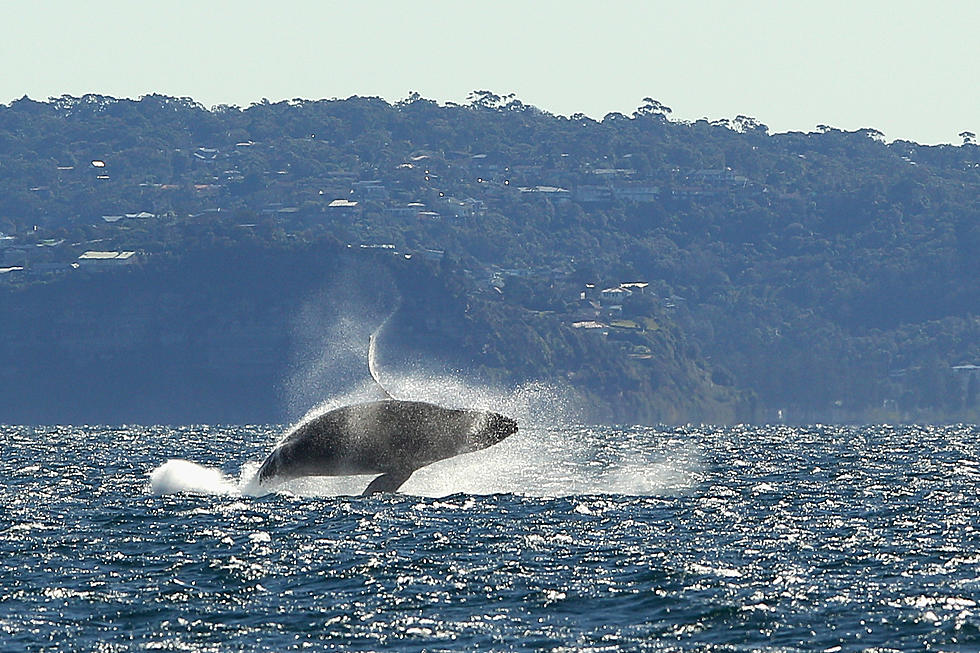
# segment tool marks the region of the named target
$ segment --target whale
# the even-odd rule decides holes
[[[448,408],[427,402],[387,399],[343,406],[302,423],[286,435],[265,460],[258,471],[258,480],[261,485],[307,476],[326,476],[379,474],[365,489],[361,496],[382,492],[395,492],[417,469],[447,458],[484,449],[498,443],[518,431],[517,422],[496,412]]]
[[[493,411],[450,408],[422,401],[396,399],[384,388],[379,379],[375,362],[376,331],[369,340],[368,367],[371,377],[385,399],[342,406],[301,422],[285,435],[263,462],[257,473],[259,485],[267,485],[305,476],[378,475],[363,491],[362,496],[383,492],[395,492],[417,469],[441,460],[487,448],[516,433],[519,428],[515,420]]]

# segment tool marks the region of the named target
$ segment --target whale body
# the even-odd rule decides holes
[[[306,476],[381,474],[365,488],[362,496],[378,492],[395,492],[415,470],[437,461],[492,446],[516,432],[518,428],[514,420],[494,412],[447,408],[426,402],[387,399],[340,407],[302,423],[285,436],[265,460],[258,472],[258,481],[262,484]]]

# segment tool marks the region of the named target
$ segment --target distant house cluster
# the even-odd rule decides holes
[[[80,161],[56,161],[52,175],[28,187],[38,201],[48,200],[69,189],[84,188],[131,199],[126,204],[82,218],[109,230],[101,237],[74,243],[22,245],[13,235],[0,240],[0,274],[62,274],[74,269],[111,269],[140,260],[138,233],[182,222],[189,234],[207,233],[209,221],[242,211],[251,215],[237,226],[255,233],[283,233],[319,225],[325,230],[388,223],[397,229],[426,228],[443,222],[466,221],[470,230],[495,213],[503,215],[521,201],[526,212],[576,203],[588,211],[615,203],[646,204],[674,198],[698,198],[756,192],[761,188],[728,168],[675,170],[670,180],[641,173],[640,157],[628,154],[615,163],[605,157],[586,162],[566,153],[519,160],[500,152],[419,150],[384,165],[344,163],[313,166],[301,173],[292,156],[282,156],[283,144],[277,140],[257,141],[246,137],[222,142],[205,142],[173,149],[174,165],[134,172],[134,164],[113,153],[92,153]],[[490,267],[473,273],[485,278],[484,287],[502,289],[508,276],[552,280],[563,274],[553,263],[530,270]],[[638,288],[627,285],[605,290],[588,300],[599,303],[605,313],[614,312]],[[314,134],[309,135],[310,143],[323,141]],[[64,218],[51,218],[51,224],[64,223]],[[35,247],[49,247],[41,257]],[[121,240],[133,249],[117,246]]]
[[[649,324],[641,319],[639,322],[622,319],[632,314],[628,309],[630,298],[644,296],[655,299],[648,291],[650,284],[645,281],[633,281],[603,288],[591,283],[587,284],[578,293],[578,308],[571,318],[571,327],[579,329],[594,330],[598,333],[603,333],[610,328],[645,329]],[[643,310],[647,310],[653,304],[647,304]],[[661,309],[665,307],[665,303],[660,302]]]

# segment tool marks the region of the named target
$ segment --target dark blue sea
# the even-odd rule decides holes
[[[840,651],[980,651],[980,447],[977,426],[683,428],[529,426],[494,448],[434,464],[416,473],[397,494],[357,497],[370,477],[295,481],[260,497],[248,491],[247,480],[283,431],[275,426],[6,427],[0,427],[0,651],[471,650]]]

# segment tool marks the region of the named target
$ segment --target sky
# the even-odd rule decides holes
[[[156,2],[125,0],[35,0],[5,4],[0,30],[0,104],[28,95],[34,99],[90,93],[135,98],[150,92],[192,98],[209,108],[222,103],[244,106],[263,100],[343,98],[353,95],[380,96],[394,103],[414,91],[429,99],[462,103],[477,88],[514,94],[524,102],[556,114],[584,113],[598,119],[610,112],[631,113],[649,96],[672,108],[674,121],[752,116],[776,131],[810,131],[822,124],[845,130],[876,128],[889,140],[906,139],[928,144],[961,142],[960,131],[980,132],[980,0],[670,0],[610,0],[594,2],[540,0],[477,2],[463,0],[393,1],[207,0]]]

